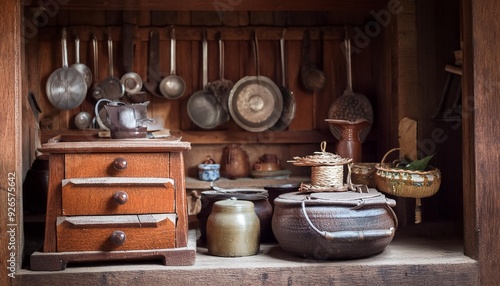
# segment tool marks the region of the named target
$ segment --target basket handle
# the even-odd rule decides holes
[[[399,151],[397,150],[401,151],[406,152],[403,148],[394,148],[392,149],[387,152],[386,152],[381,161],[381,165],[382,164],[384,163],[386,159],[389,154],[395,151]]]
[[[393,226],[388,229],[377,229],[373,230],[351,231],[338,231],[332,232],[322,231],[315,227],[309,218],[306,211],[305,206],[305,201],[302,201],[302,211],[308,223],[312,229],[325,239],[331,241],[333,240],[341,242],[349,242],[365,240],[373,240],[377,239],[390,237],[394,235],[395,229]]]

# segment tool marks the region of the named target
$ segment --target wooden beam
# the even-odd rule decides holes
[[[500,43],[496,40],[500,35],[500,23],[496,14],[500,9],[500,2],[493,0],[463,0],[464,34],[464,68],[463,72],[464,84],[462,101],[463,105],[463,111],[462,118],[463,122],[464,164],[464,212],[466,220],[465,228],[466,254],[479,260],[480,269],[480,285],[496,285],[500,279],[498,259],[500,255],[500,230],[500,193],[496,191],[500,182],[498,171],[500,167],[500,133],[494,116],[500,112],[500,100],[498,96],[500,92],[499,76],[500,56],[498,52],[500,48]]]
[[[20,1],[14,0],[5,0],[0,11],[0,31],[0,49],[2,56],[0,74],[0,100],[2,104],[2,112],[0,112],[0,145],[2,149],[0,153],[0,188],[1,192],[0,205],[0,246],[0,266],[1,270],[0,285],[10,285],[15,279],[17,273],[21,268],[21,263],[23,247],[22,210],[22,185],[23,181],[22,158],[22,88],[22,61],[21,26],[21,16]]]
[[[323,11],[327,10],[334,11],[368,11],[385,8],[390,1],[384,0],[360,0],[354,1],[332,0],[328,1],[320,0],[300,1],[302,0],[280,1],[256,0],[249,1],[239,0],[215,0],[213,1],[201,0],[112,0],[105,1],[99,0],[75,1],[60,0],[54,2],[61,3],[58,9],[85,10],[150,10],[154,11],[159,10],[188,11],[214,11],[214,13],[220,13],[236,11]],[[32,6],[40,6],[39,2],[33,1]]]

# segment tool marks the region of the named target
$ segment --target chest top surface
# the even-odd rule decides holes
[[[101,153],[112,152],[135,153],[139,152],[146,153],[171,152],[183,152],[191,149],[191,145],[190,142],[155,139],[139,139],[127,140],[109,139],[107,140],[84,141],[78,142],[70,142],[54,141],[43,144],[39,151],[43,153]]]

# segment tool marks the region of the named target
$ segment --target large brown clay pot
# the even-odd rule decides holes
[[[247,177],[250,175],[250,167],[249,156],[240,144],[230,144],[223,149],[223,155],[221,163],[221,174],[225,177],[232,179]]]
[[[370,189],[369,193],[345,192],[303,193],[285,193],[274,200],[274,212],[272,222],[273,232],[281,248],[298,256],[321,260],[330,259],[350,259],[364,257],[380,253],[392,241],[397,225],[397,219],[391,207],[395,205],[395,201],[386,197],[374,189]]]

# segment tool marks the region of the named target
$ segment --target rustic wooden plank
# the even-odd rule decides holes
[[[23,166],[23,159],[26,154],[22,141],[24,136],[29,136],[26,124],[31,123],[22,121],[23,108],[21,99],[27,95],[27,88],[23,83],[23,76],[22,71],[25,54],[21,28],[23,24],[20,17],[22,9],[18,0],[3,1],[3,8],[0,14],[3,20],[0,24],[1,33],[0,38],[0,47],[3,57],[0,82],[1,93],[0,97],[4,110],[0,115],[0,135],[0,143],[2,147],[0,158],[0,174],[2,178],[0,185],[2,196],[0,200],[0,207],[3,211],[0,215],[0,227],[3,231],[0,235],[0,240],[3,246],[0,250],[0,265],[2,269],[2,274],[0,278],[0,284],[9,285],[17,276],[17,272],[21,267],[24,244],[22,209],[22,184],[24,175],[29,166]]]
[[[175,232],[175,247],[180,248],[188,246],[188,217],[185,181],[185,177],[184,172],[185,169],[183,156],[184,156],[182,152],[177,152],[175,153],[171,153],[170,160],[170,165],[176,167],[170,169],[169,177],[173,179],[176,183],[175,188],[175,200],[177,219],[176,227]]]
[[[62,197],[61,193],[62,189],[61,182],[64,178],[64,154],[50,154],[49,160],[50,168],[48,187],[49,191],[47,197],[47,201],[46,222],[56,222],[57,217],[61,215]],[[47,223],[45,226],[45,235],[43,251],[46,252],[54,252],[57,250],[56,239],[56,233],[55,224]]]
[[[169,141],[161,139],[128,140],[122,140],[118,141],[113,139],[108,140],[101,140],[98,142],[93,141],[81,142],[65,142],[47,143],[43,145],[40,151],[46,153],[69,153],[77,151],[80,153],[95,153],[118,152],[126,152],[128,153],[139,152],[150,153],[171,151],[176,152],[190,150],[190,142],[173,141]],[[145,143],[144,140],[148,140]]]
[[[475,152],[476,146],[475,139],[475,117],[472,112],[473,104],[473,99],[478,91],[481,97],[484,88],[475,87],[476,72],[482,75],[480,65],[475,63],[473,59],[480,55],[474,55],[475,48],[474,39],[486,32],[479,29],[474,29],[475,22],[483,19],[475,19],[473,12],[473,1],[462,0],[462,6],[463,28],[464,54],[463,73],[463,87],[462,102],[465,103],[464,108],[466,116],[462,117],[463,128],[463,138],[462,142],[463,146],[463,168],[464,214],[464,250],[467,255],[475,259],[483,259],[479,251],[479,240],[477,223],[479,219],[479,213],[476,211],[479,206],[476,187],[476,160]],[[485,61],[490,61],[485,56],[481,56],[481,64]],[[484,27],[487,22],[481,22]],[[483,192],[482,196],[486,195]]]
[[[497,283],[500,278],[498,271],[498,262],[496,258],[500,252],[500,245],[493,243],[499,240],[500,234],[496,229],[500,226],[500,222],[494,218],[500,216],[500,195],[494,191],[500,182],[500,178],[496,174],[500,162],[496,159],[500,156],[498,143],[498,129],[495,122],[489,115],[499,113],[498,95],[500,87],[497,80],[499,74],[498,67],[500,63],[500,58],[496,52],[483,52],[487,51],[497,51],[500,47],[499,43],[491,39],[497,38],[500,27],[500,22],[495,19],[495,11],[500,10],[500,3],[496,1],[481,0],[483,1],[463,1],[465,8],[473,8],[464,12],[465,22],[464,33],[465,48],[464,77],[469,77],[466,81],[466,92],[463,96],[463,121],[468,125],[465,129],[464,139],[466,143],[464,151],[475,150],[465,156],[469,164],[464,171],[467,205],[465,212],[472,217],[476,217],[475,225],[471,225],[472,219],[467,220],[467,237],[478,241],[475,246],[467,249],[467,253],[479,259],[481,284],[487,285]],[[492,245],[489,247],[481,247],[485,245]],[[472,108],[481,112],[472,111]],[[472,246],[469,242],[468,247]]]
[[[251,1],[225,1],[209,2],[201,0],[180,1],[166,2],[159,0],[146,1],[130,0],[125,1],[119,0],[113,0],[104,2],[97,0],[89,0],[85,2],[72,3],[73,1],[66,3],[61,9],[85,10],[89,8],[101,10],[163,10],[186,11],[213,11],[214,9],[221,12],[230,11],[322,11],[326,10],[343,11],[363,11],[368,12],[371,10],[385,8],[387,5],[387,1],[377,0],[360,0],[353,2],[349,2],[338,0],[325,2],[321,0],[305,1],[294,0],[285,2],[271,2],[263,0]]]
[[[301,285],[327,285],[333,281],[340,284],[359,285],[375,284],[380,285],[431,285],[439,281],[440,285],[479,285],[477,273],[479,266],[477,262],[461,254],[461,244],[454,240],[441,240],[432,242],[428,239],[412,236],[399,238],[396,231],[396,237],[382,253],[366,258],[342,261],[320,261],[295,257],[283,251],[275,244],[262,244],[258,255],[228,259],[209,255],[205,247],[198,245],[195,264],[191,266],[179,266],[165,267],[151,260],[150,262],[104,265],[100,267],[75,266],[69,267],[64,271],[48,273],[39,273],[23,269],[13,285],[57,285],[61,280],[74,285],[92,285],[101,283],[103,276],[107,277],[107,283],[118,284],[127,284],[140,282],[142,284],[155,284],[195,285],[199,284],[220,285],[255,285],[256,282],[272,285],[284,285],[290,283]]]

